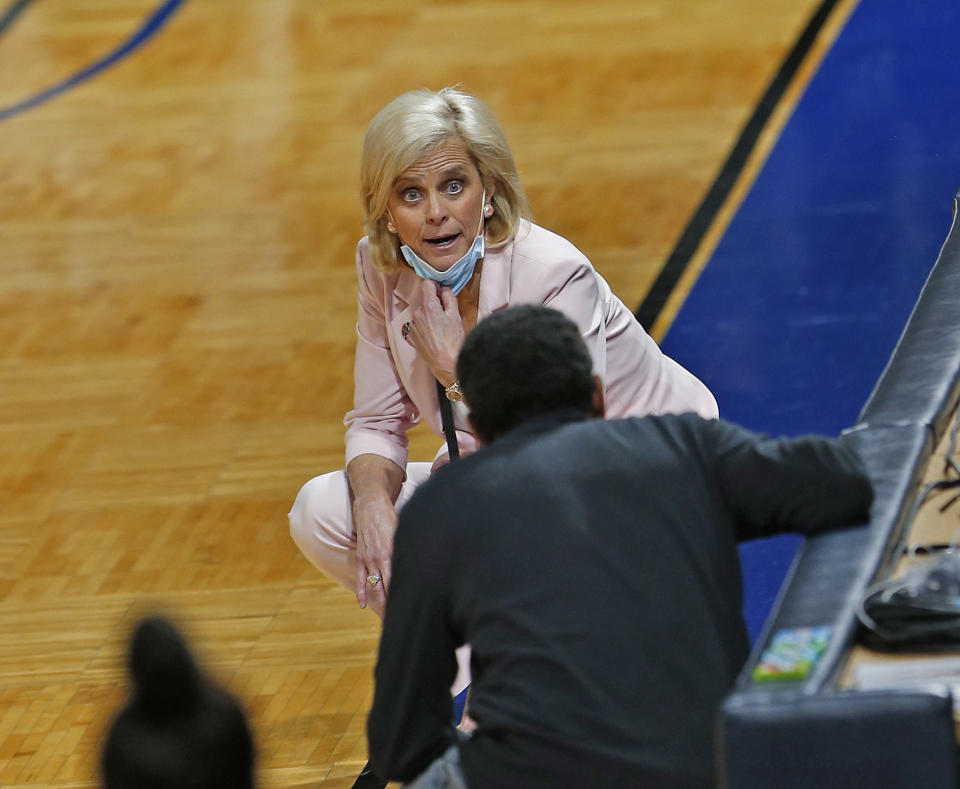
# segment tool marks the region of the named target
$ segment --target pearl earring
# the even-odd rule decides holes
[[[387,226],[388,231],[395,234],[396,233],[396,229],[394,224],[393,223],[388,221]]]
[[[483,211],[484,217],[488,218],[492,216],[494,212],[493,206],[488,202],[484,207]]]

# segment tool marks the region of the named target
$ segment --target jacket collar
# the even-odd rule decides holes
[[[508,305],[510,297],[511,270],[513,247],[513,241],[501,247],[487,250],[483,263],[478,308],[478,319],[484,318]]]
[[[521,423],[513,428],[496,440],[491,442],[490,446],[496,446],[502,442],[507,443],[520,443],[528,441],[539,435],[543,434],[570,423],[586,421],[592,417],[575,408],[565,408],[533,417]]]
[[[401,303],[405,307],[414,307],[419,305],[420,301],[419,287],[421,279],[408,265],[404,264],[403,268],[399,270],[396,280],[392,289],[395,300]]]

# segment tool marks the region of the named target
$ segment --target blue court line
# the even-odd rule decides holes
[[[16,0],[0,17],[0,36],[5,32],[33,0]]]
[[[113,65],[125,57],[154,35],[173,13],[186,0],[167,0],[150,15],[134,35],[114,50],[67,79],[21,101],[0,110],[0,121],[39,105],[69,90]]]
[[[774,434],[836,433],[855,421],[891,354],[950,225],[952,198],[960,184],[960,106],[956,94],[956,31],[960,29],[960,3],[904,3],[900,0],[861,0],[817,71],[749,192],[662,342],[664,351],[701,377],[717,397],[721,415],[752,429]],[[743,545],[746,614],[751,633],[757,635],[799,543],[794,537]]]

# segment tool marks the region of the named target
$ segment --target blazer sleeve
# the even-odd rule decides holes
[[[356,263],[358,278],[358,314],[354,374],[354,406],[344,417],[345,428],[346,464],[360,454],[376,454],[390,459],[405,470],[408,454],[408,430],[420,420],[420,414],[402,384],[387,337],[384,301],[388,290],[381,274],[368,259],[364,240],[357,245]]]

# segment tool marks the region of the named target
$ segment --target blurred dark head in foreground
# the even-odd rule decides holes
[[[102,756],[102,773],[106,789],[252,789],[254,756],[252,738],[243,711],[235,698],[205,675],[198,667],[185,641],[175,626],[165,618],[157,616],[142,620],[133,634],[128,662],[133,688],[130,700],[119,712],[111,725]]]

